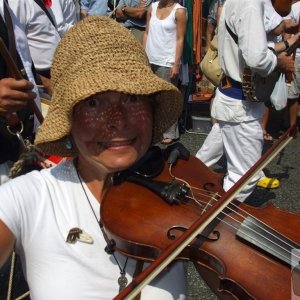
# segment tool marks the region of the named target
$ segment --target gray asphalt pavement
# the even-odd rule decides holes
[[[264,168],[265,174],[270,177],[275,177],[279,179],[281,183],[279,188],[270,190],[267,189],[257,188],[255,190],[248,200],[255,205],[259,205],[265,203],[266,201],[270,201],[276,206],[283,209],[300,213],[300,189],[299,185],[300,167],[300,161],[299,157],[300,149],[300,138],[298,133],[298,137],[292,141],[289,145],[278,154],[269,165]],[[205,283],[201,279],[191,263],[188,270],[189,293],[188,300],[217,299],[207,287]],[[203,142],[206,136],[201,134],[189,133],[186,132],[180,136],[180,141],[190,150],[191,154],[195,154]],[[280,120],[278,114],[274,113],[271,117],[272,125],[268,128],[270,133],[276,138],[278,138],[282,131],[284,126]],[[216,172],[225,172],[225,161],[221,159],[221,162],[214,167]],[[264,148],[268,149],[268,143]],[[298,228],[294,230],[299,230]]]

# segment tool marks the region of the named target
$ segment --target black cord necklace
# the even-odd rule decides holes
[[[120,271],[120,277],[118,278],[119,292],[128,285],[128,280],[126,276],[126,272],[125,272],[128,260],[127,256],[126,259],[123,269],[121,266],[117,258],[116,257],[114,247],[115,243],[111,240],[108,238],[101,220],[98,220],[97,216],[93,208],[85,188],[84,189],[83,183],[76,166],[75,161],[74,162],[74,166],[80,183],[82,188],[96,221],[107,244],[108,245],[104,248],[105,252],[113,256],[117,264]]]

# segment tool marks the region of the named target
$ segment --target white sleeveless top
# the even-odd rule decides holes
[[[176,48],[176,23],[175,14],[177,9],[181,8],[186,9],[177,2],[170,13],[166,18],[162,20],[158,19],[156,14],[159,1],[152,4],[152,11],[150,20],[149,24],[148,35],[146,45],[146,52],[150,63],[160,66],[171,67],[173,66],[175,60]]]

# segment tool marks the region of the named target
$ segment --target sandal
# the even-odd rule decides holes
[[[169,138],[163,138],[163,141],[162,139],[161,144],[168,145],[173,143],[173,139]]]
[[[267,177],[263,177],[257,182],[256,186],[258,187],[271,189],[278,188],[280,184],[280,181],[278,179],[274,178]]]

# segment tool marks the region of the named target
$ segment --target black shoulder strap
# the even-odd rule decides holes
[[[2,39],[5,45],[8,47],[8,43],[9,43],[8,39],[8,35],[6,25],[3,18],[2,17],[1,13],[0,16],[0,36]],[[6,77],[7,73],[6,63],[4,61],[1,55],[0,56],[0,79]]]
[[[45,13],[55,28],[56,28],[56,25],[51,15],[45,6],[42,0],[34,0],[41,8]]]
[[[0,21],[6,24],[1,24],[2,30],[4,30],[4,34],[5,34],[5,30],[8,38],[8,40],[6,40],[5,35],[3,40],[5,45],[8,49],[11,57],[19,70],[24,77],[27,78],[27,76],[21,59],[18,50],[17,52],[15,37],[13,23],[9,10],[9,5],[7,1],[8,0],[4,0],[3,3],[3,9],[4,17]],[[4,77],[10,76],[13,74],[6,74],[6,76]],[[6,71],[10,70],[9,69],[7,65]],[[5,61],[6,60],[2,57],[3,61]]]
[[[233,32],[228,25],[226,21],[225,20],[225,25],[227,30],[231,36],[233,40],[234,40],[237,45],[238,45],[238,36],[235,34]]]

